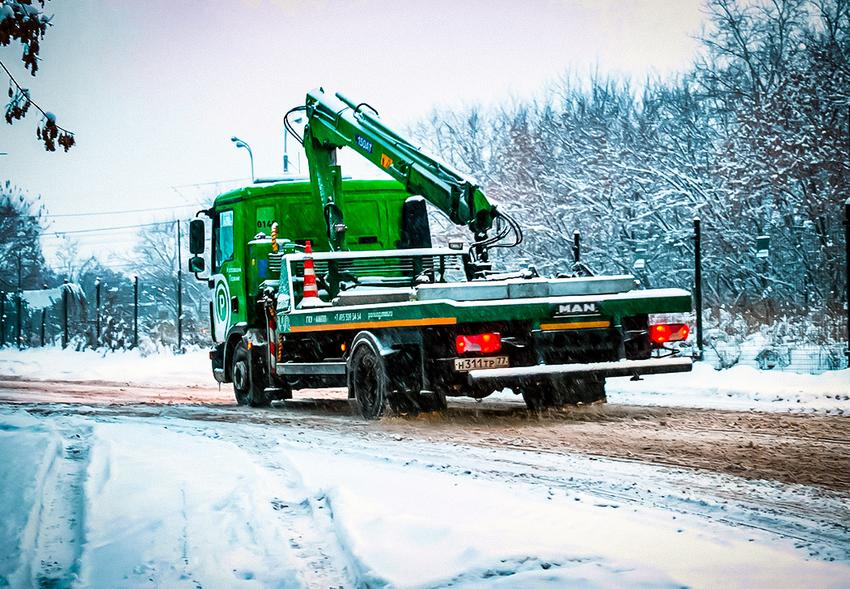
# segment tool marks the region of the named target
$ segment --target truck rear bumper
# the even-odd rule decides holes
[[[576,364],[541,365],[518,367],[474,370],[469,372],[467,377],[470,385],[483,384],[503,384],[508,385],[519,381],[543,377],[593,376],[601,378],[608,377],[629,376],[692,371],[692,358],[660,358],[641,360],[623,360],[615,362],[607,362]]]

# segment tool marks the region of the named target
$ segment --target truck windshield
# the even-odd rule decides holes
[[[234,248],[233,219],[233,210],[223,211],[219,214],[218,222],[214,230],[214,235],[216,259],[216,269],[220,268],[222,263],[233,258]]]

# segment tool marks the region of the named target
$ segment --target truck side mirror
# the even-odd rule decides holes
[[[188,264],[189,270],[191,273],[198,274],[205,270],[205,262],[204,258],[196,255],[189,259]]]
[[[205,225],[203,219],[193,219],[190,223],[189,248],[191,254],[202,254],[205,249]],[[190,267],[192,262],[190,261]]]

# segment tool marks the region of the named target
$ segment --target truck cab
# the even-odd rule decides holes
[[[237,342],[248,332],[249,327],[261,321],[255,304],[262,284],[271,277],[267,256],[253,250],[257,248],[255,238],[269,239],[273,223],[278,223],[281,245],[287,244],[293,252],[309,241],[317,252],[331,250],[321,203],[315,200],[308,179],[297,179],[262,185],[251,185],[221,194],[215,200],[212,208],[204,212],[211,220],[211,265],[208,283],[213,293],[210,309],[211,330],[215,345],[213,353],[214,375],[219,382],[231,382],[232,376],[229,364]],[[346,209],[351,225],[347,241],[352,251],[386,250],[398,247],[402,234],[404,205],[410,195],[395,180],[342,180],[347,196]]]

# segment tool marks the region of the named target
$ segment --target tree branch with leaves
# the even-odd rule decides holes
[[[0,46],[8,46],[18,42],[23,48],[21,59],[25,69],[35,76],[38,68],[40,45],[53,18],[45,14],[42,10],[48,0],[39,0],[40,8],[28,0],[1,0],[0,5]],[[9,99],[5,109],[5,120],[10,125],[26,116],[31,106],[41,113],[41,120],[36,130],[37,138],[44,143],[46,151],[56,151],[57,144],[67,152],[75,143],[74,133],[58,125],[56,115],[44,109],[32,99],[29,89],[22,87],[4,62],[0,61],[0,67],[7,75],[10,81],[8,93]]]

